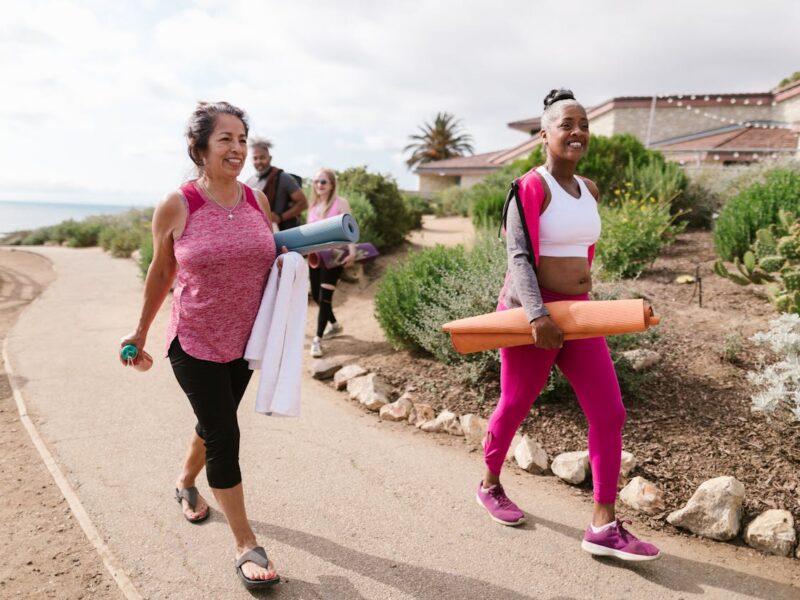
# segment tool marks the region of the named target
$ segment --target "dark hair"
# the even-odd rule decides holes
[[[571,90],[563,88],[558,89],[552,89],[544,99],[544,108],[545,110],[556,102],[563,100],[575,100],[574,94]]]
[[[555,89],[551,90],[544,99],[544,108],[541,119],[541,127],[546,130],[561,111],[554,109],[556,103],[564,102],[559,107],[564,107],[570,105],[574,105],[581,106],[579,102],[576,100],[572,91],[567,89],[562,88],[557,90]]]
[[[188,142],[188,154],[193,163],[199,167],[203,167],[202,154],[208,147],[209,139],[214,129],[218,115],[227,114],[237,117],[243,123],[246,136],[249,131],[249,127],[246,114],[243,110],[227,102],[198,102],[187,124],[186,135]]]

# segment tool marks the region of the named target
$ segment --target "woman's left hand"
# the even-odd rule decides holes
[[[350,244],[348,248],[348,254],[343,263],[343,267],[350,267],[354,265],[356,261],[357,257],[357,248],[354,244]]]

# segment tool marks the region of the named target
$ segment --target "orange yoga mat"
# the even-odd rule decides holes
[[[551,318],[564,334],[565,341],[627,333],[642,332],[659,322],[650,305],[641,299],[606,301],[560,301],[545,303]],[[522,308],[515,308],[453,321],[443,325],[443,330],[449,333],[455,350],[460,353],[465,354],[504,347],[526,345],[535,343],[529,322]]]

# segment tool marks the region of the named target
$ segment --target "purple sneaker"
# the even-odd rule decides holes
[[[507,497],[502,486],[498,483],[484,492],[482,482],[479,485],[476,497],[478,504],[485,508],[493,520],[501,524],[509,526],[516,526],[522,524],[525,520],[524,513]]]
[[[641,541],[625,529],[623,524],[632,522],[617,519],[613,526],[599,533],[594,533],[591,527],[588,527],[581,545],[582,549],[594,555],[601,556],[611,556],[628,561],[648,561],[657,559],[661,556],[661,552],[655,545]]]

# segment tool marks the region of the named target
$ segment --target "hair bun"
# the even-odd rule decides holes
[[[552,89],[549,94],[545,97],[544,102],[544,108],[546,109],[556,102],[563,100],[574,100],[575,97],[572,91],[568,89],[560,88],[562,89]]]

